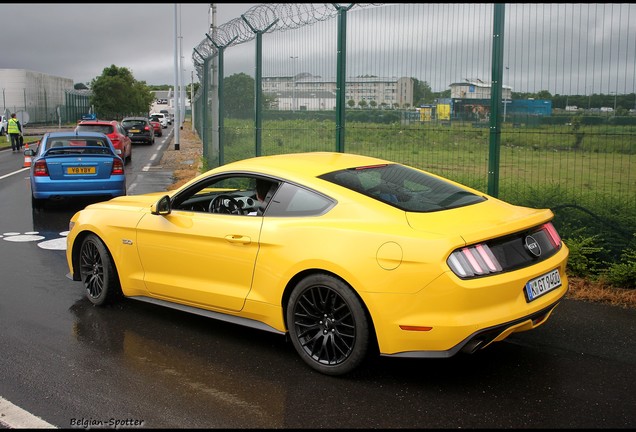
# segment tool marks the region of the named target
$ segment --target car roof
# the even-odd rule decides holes
[[[110,125],[118,123],[116,120],[83,120],[77,125]]]
[[[69,131],[64,131],[62,132],[49,132],[45,133],[44,137],[47,137],[48,139],[57,138],[68,138],[79,137],[96,138],[100,138],[109,137],[107,135],[100,132],[84,131],[73,132]]]
[[[275,176],[285,176],[289,178],[305,179],[314,178],[329,172],[356,167],[389,164],[396,164],[393,162],[377,158],[349,153],[329,152],[308,152],[306,153],[294,153],[255,157],[234,162],[218,167],[213,171],[248,171],[259,172]]]

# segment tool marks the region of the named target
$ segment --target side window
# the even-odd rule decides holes
[[[336,203],[330,198],[311,190],[287,183],[284,183],[275,194],[266,212],[265,216],[280,216],[284,217],[313,216],[317,216],[326,213]]]
[[[173,198],[172,208],[176,210],[185,210],[210,213],[240,215],[247,215],[256,214],[259,203],[256,197],[256,178],[242,174],[240,175],[226,176],[203,180]]]

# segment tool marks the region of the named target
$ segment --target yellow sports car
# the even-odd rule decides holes
[[[569,253],[552,224],[552,211],[515,206],[433,174],[389,161],[346,153],[317,152],[258,157],[230,163],[196,177],[176,191],[120,197],[87,206],[72,217],[67,242],[68,277],[83,284],[89,301],[99,305],[127,297],[290,336],[293,346],[308,365],[324,374],[341,375],[353,370],[372,353],[398,357],[450,357],[459,352],[473,352],[516,332],[532,329],[544,323],[567,291],[566,261]]]

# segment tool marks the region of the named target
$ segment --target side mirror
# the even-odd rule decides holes
[[[170,197],[167,195],[165,195],[155,203],[151,205],[151,213],[155,215],[167,215],[171,213]]]
[[[29,149],[24,150],[24,155],[27,156],[31,156],[31,157],[35,156],[36,153],[35,150],[29,148]]]

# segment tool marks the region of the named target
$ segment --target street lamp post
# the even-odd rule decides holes
[[[296,111],[295,110],[296,102],[296,77],[295,70],[296,72],[295,62],[292,62],[292,77],[293,81],[292,96],[292,112]],[[298,60],[298,56],[290,56],[290,59],[294,60]]]

